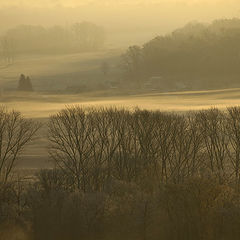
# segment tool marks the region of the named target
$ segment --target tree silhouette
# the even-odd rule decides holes
[[[26,78],[24,74],[21,74],[20,77],[18,85],[18,90],[21,91],[33,91],[33,89],[30,77],[28,75]]]

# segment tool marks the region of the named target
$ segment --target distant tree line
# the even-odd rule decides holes
[[[83,22],[79,23],[76,23],[71,26],[65,26],[67,27],[60,26],[46,27],[30,25],[21,25],[14,28],[10,29],[1,37],[0,52],[3,57],[6,61],[12,61],[13,54],[22,53],[61,53],[89,51],[97,50],[103,47],[105,39],[104,29],[101,27],[89,22]]]
[[[27,239],[47,240],[58,239],[64,240],[71,239],[134,239],[153,240],[157,239],[182,240],[216,240],[221,239],[238,240],[240,235],[240,107],[231,107],[221,111],[217,108],[181,114],[156,111],[119,109],[113,108],[85,108],[76,106],[67,108],[50,117],[48,125],[49,153],[55,167],[36,172],[34,181],[27,181],[10,173],[6,179],[4,169],[8,169],[9,164],[0,171],[2,178],[0,189],[0,234],[8,240],[15,230]],[[0,126],[2,130],[2,149],[8,149],[8,145],[17,147],[22,140],[20,133],[24,133],[29,141],[40,125],[23,118],[24,128],[15,128],[12,123],[16,112],[3,112],[6,128]],[[14,155],[10,150],[8,158],[10,165]],[[13,136],[10,129],[15,129]]]
[[[217,20],[210,24],[192,23],[188,24],[184,27],[164,36],[159,36],[153,39],[142,46],[131,46],[122,57],[122,65],[126,78],[137,82],[148,78],[152,76],[163,76],[171,78],[177,76],[175,79],[188,79],[190,83],[194,78],[208,77],[207,83],[211,77],[220,77],[239,76],[240,72],[240,47],[239,43],[240,39],[240,19],[227,19]],[[222,83],[215,81],[218,86]]]
[[[15,46],[14,41],[6,36],[4,36],[0,41],[0,46],[1,51],[0,51],[2,56],[1,56],[3,61],[8,64],[12,64],[14,61],[16,52],[15,51]]]

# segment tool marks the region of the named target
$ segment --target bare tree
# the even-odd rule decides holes
[[[147,181],[153,183],[152,181],[160,183],[166,182],[171,179],[171,181],[180,182],[186,177],[193,176],[197,173],[201,162],[203,143],[198,124],[194,116],[179,116],[172,114],[166,114],[159,112],[144,111],[137,109],[132,112],[126,109],[106,108],[91,108],[86,109],[79,107],[70,107],[51,117],[49,127],[50,155],[59,168],[63,170],[66,174],[71,174],[75,179],[77,188],[87,191],[87,189],[96,190],[102,190],[106,180],[112,177],[121,181],[142,183]]]
[[[86,191],[87,189],[89,171],[93,153],[93,146],[96,144],[94,136],[95,129],[90,123],[89,119],[89,115],[86,110],[80,107],[75,107],[71,108],[68,108],[62,111],[55,115],[51,116],[49,125],[50,155],[59,168],[63,170],[67,174],[71,174],[74,178],[76,183],[76,187],[80,190]]]
[[[208,161],[206,163],[207,168],[214,174],[218,176],[218,177],[221,182],[227,173],[229,154],[229,138],[227,132],[227,126],[226,117],[225,113],[215,108],[209,110],[204,111],[200,111],[197,115],[199,122],[202,135],[205,143],[205,147],[207,155],[206,156]]]
[[[228,111],[227,131],[227,132],[229,136],[230,148],[229,155],[230,157],[235,179],[236,186],[239,191],[240,177],[240,124],[239,126],[240,118],[240,108],[238,107],[231,107],[227,109]]]
[[[169,173],[168,179],[176,183],[182,182],[187,178],[195,176],[198,172],[199,167],[201,166],[202,156],[202,149],[203,147],[202,142],[202,138],[199,129],[198,124],[195,118],[195,116],[190,114],[186,116],[176,116],[172,121],[172,125],[170,129],[169,129],[172,136],[171,140],[172,150],[167,160],[168,160],[169,169]]]
[[[126,124],[124,110],[120,111],[113,108],[107,109],[102,109],[74,107],[70,107],[51,117],[49,125],[50,155],[56,165],[66,173],[74,176],[76,187],[80,190],[86,191],[90,189],[93,190],[102,190],[105,180],[118,175],[118,178],[123,179],[120,163],[121,157],[123,153],[120,149],[120,145],[128,142],[122,141],[123,135],[128,136],[127,132],[123,133],[122,130]],[[124,155],[126,161],[130,160]]]
[[[23,149],[33,138],[35,134],[40,127],[40,124],[28,119],[24,119],[20,113],[15,111],[9,111],[2,107],[0,110],[0,177],[1,181],[6,182],[11,174]]]

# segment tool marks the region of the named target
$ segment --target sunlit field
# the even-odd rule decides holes
[[[120,95],[118,90],[111,90],[111,94],[107,91],[90,93],[86,93],[71,95],[45,95],[34,93],[27,95],[26,94],[22,95],[17,93],[10,94],[2,97],[2,104],[20,111],[27,117],[36,118],[46,118],[50,115],[58,111],[68,105],[101,106],[113,106],[133,108],[138,107],[142,109],[169,111],[184,111],[204,109],[214,107],[222,108],[232,105],[230,106],[240,105],[240,89],[234,89],[212,90],[206,91],[190,91],[180,92],[158,93],[151,93]],[[115,92],[116,96],[113,96]]]
[[[102,92],[96,92],[89,94],[86,93],[74,95],[46,95],[34,93],[27,95],[22,95],[18,93],[13,93],[9,95],[2,97],[2,103],[11,109],[13,108],[22,112],[24,116],[42,121],[44,124],[42,129],[38,135],[38,139],[26,148],[26,154],[23,154],[20,168],[42,168],[47,166],[51,167],[49,160],[47,149],[48,144],[47,139],[47,132],[46,130],[48,117],[69,105],[95,106],[99,107],[112,106],[132,108],[138,107],[142,109],[183,112],[192,110],[207,109],[212,107],[216,107],[223,109],[226,107],[240,105],[240,89],[227,89],[223,90],[202,91],[182,92],[160,93],[154,93],[131,95],[120,95],[117,89],[115,92],[116,96],[114,96],[114,91],[111,90],[111,95],[108,91]]]
[[[20,111],[25,117],[29,118],[40,119],[44,124],[35,141],[28,146],[22,156],[22,160],[18,166],[21,168],[42,168],[51,166],[49,159],[47,148],[48,144],[47,137],[47,122],[49,116],[70,105],[76,105],[101,107],[105,106],[124,107],[132,109],[136,108],[154,110],[182,112],[217,107],[222,109],[228,106],[240,105],[240,89],[238,88],[216,90],[198,91],[165,92],[160,89],[154,91],[143,89],[134,91],[127,88],[114,88],[102,90],[97,90],[85,91],[75,94],[68,93],[65,89],[72,86],[80,86],[83,84],[99,87],[97,86],[105,81],[119,80],[118,70],[119,58],[123,50],[107,50],[91,53],[70,54],[48,55],[38,55],[18,56],[13,65],[1,65],[0,73],[1,83],[1,88],[4,89],[1,93],[0,100],[1,104],[9,108]],[[16,91],[19,75],[23,73],[30,76],[35,91],[30,93],[22,93]],[[100,66],[103,61],[111,62],[111,70],[108,76],[104,76],[100,70]]]
[[[41,91],[56,91],[60,90],[64,91],[69,86],[83,84],[87,83],[94,84],[98,81],[102,82],[103,78],[100,68],[102,62],[105,61],[111,62],[112,74],[117,67],[116,58],[121,54],[122,50],[116,49],[114,50],[104,50],[96,52],[72,54],[39,54],[17,55],[14,61],[14,63],[9,65],[0,61],[0,71],[1,87],[12,90],[16,90],[20,74],[24,74],[31,77],[34,90],[38,92]]]

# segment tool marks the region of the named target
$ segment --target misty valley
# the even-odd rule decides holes
[[[240,239],[240,18],[231,12],[230,17],[223,10],[223,2],[215,3],[222,7],[217,15],[211,4],[200,0],[193,3],[172,1],[170,5],[161,1],[152,2],[148,4],[144,1],[113,1],[91,2],[79,6],[75,1],[45,1],[45,9],[28,1],[16,2],[12,5],[0,4],[0,20],[6,18],[6,24],[0,24],[0,240],[119,240],[235,240]],[[163,19],[169,19],[166,15],[155,15],[161,5],[165,9],[196,9],[180,21],[178,14],[172,18],[172,25],[156,24]],[[205,6],[213,15],[204,21],[198,15],[199,21],[194,21],[192,15]],[[143,8],[152,9],[148,16]],[[4,10],[8,13],[11,18],[4,14]],[[117,18],[116,13],[122,14]]]

